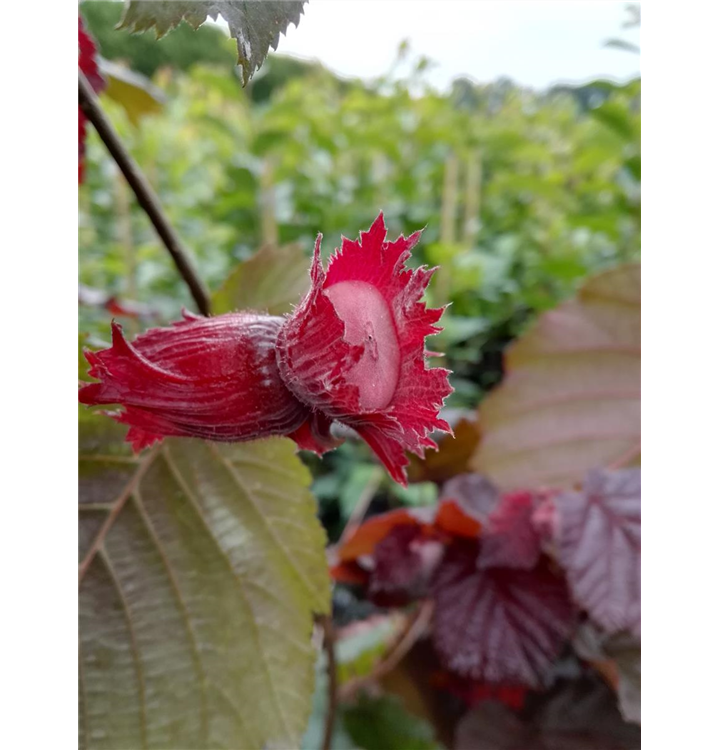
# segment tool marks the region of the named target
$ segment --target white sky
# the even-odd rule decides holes
[[[403,39],[409,39],[412,56],[425,55],[438,64],[427,75],[432,83],[443,88],[455,77],[465,75],[479,82],[488,82],[505,75],[524,85],[544,87],[558,81],[581,82],[598,77],[625,80],[639,72],[639,55],[603,47],[605,39],[617,37],[639,44],[639,29],[621,29],[622,24],[628,17],[624,3],[613,0],[309,0],[298,28],[291,25],[286,36],[280,39],[278,52],[308,58],[316,58],[337,73],[350,76],[373,77],[387,72]]]

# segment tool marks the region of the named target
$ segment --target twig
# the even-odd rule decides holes
[[[362,686],[375,682],[393,670],[401,661],[426,631],[430,623],[434,606],[432,600],[424,600],[383,657],[369,674],[349,681],[342,687],[339,698],[342,702],[351,699]]]
[[[171,256],[178,270],[188,287],[199,311],[204,315],[210,315],[210,304],[208,292],[192,267],[186,252],[178,236],[170,224],[153,189],[122,143],[111,123],[102,110],[92,88],[81,70],[79,70],[79,105],[96,130],[125,177],[136,197],[139,204],[147,214],[158,234]]]
[[[338,681],[335,648],[335,640],[331,614],[318,617],[317,621],[323,631],[323,646],[327,659],[328,692],[327,709],[325,715],[324,733],[322,744],[322,750],[331,750],[334,725],[338,702]]]

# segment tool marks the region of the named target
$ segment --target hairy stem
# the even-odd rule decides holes
[[[190,291],[199,311],[204,315],[210,315],[210,305],[208,292],[192,267],[187,254],[178,236],[169,222],[154,191],[134,160],[124,146],[115,130],[101,108],[95,94],[82,71],[79,70],[79,104],[86,116],[93,125],[133,191],[139,204],[147,214]]]

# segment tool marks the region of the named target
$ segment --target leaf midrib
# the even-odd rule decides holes
[[[170,561],[148,515],[138,487],[133,496],[138,514],[142,520],[150,537],[153,542],[165,568],[167,576],[176,599],[181,614],[181,618],[185,624],[191,649],[200,679],[200,696],[201,700],[200,709],[202,732],[205,739],[205,744],[209,746],[209,723],[207,703],[207,676],[198,646],[196,635],[192,626],[189,610],[183,596]]]
[[[277,535],[265,516],[257,505],[255,497],[242,480],[236,469],[213,443],[208,443],[208,447],[217,457],[235,483],[249,500],[256,516],[278,548],[279,548],[290,567],[301,580],[314,602],[316,602],[321,598],[319,593],[309,580],[306,575],[296,563],[281,539]]]

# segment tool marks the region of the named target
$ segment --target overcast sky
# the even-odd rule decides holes
[[[413,55],[426,55],[438,64],[428,75],[432,83],[443,88],[456,76],[467,76],[479,82],[488,82],[505,75],[524,85],[543,87],[559,81],[581,82],[598,77],[607,77],[623,81],[639,72],[639,55],[603,47],[604,40],[617,36],[633,43],[639,43],[639,30],[620,28],[628,16],[625,10],[626,3],[613,0],[309,0],[298,28],[292,26],[285,37],[280,39],[279,52],[318,59],[337,73],[350,76],[371,77],[387,72],[403,39],[408,39]]]

